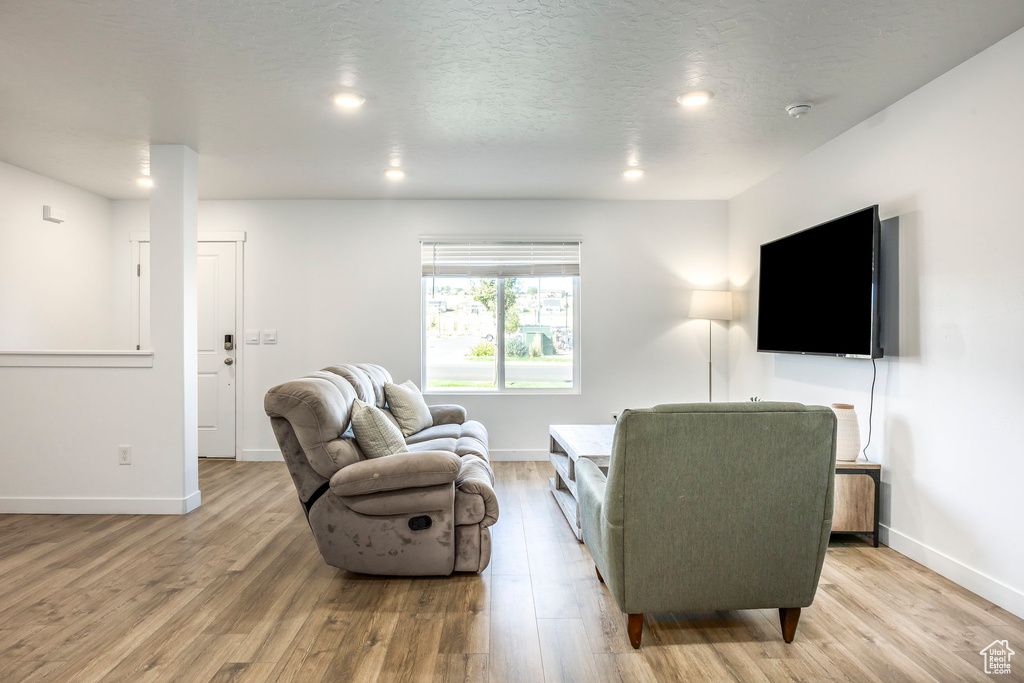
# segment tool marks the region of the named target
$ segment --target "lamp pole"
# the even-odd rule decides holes
[[[709,403],[712,402],[712,326],[713,322],[710,318],[708,321],[709,339],[709,359],[708,363],[709,379]]]
[[[732,293],[728,291],[693,290],[691,297],[691,303],[689,317],[695,319],[704,319],[708,321],[708,398],[709,404],[713,399],[713,335],[712,324],[714,320],[731,320],[733,316],[732,307]]]

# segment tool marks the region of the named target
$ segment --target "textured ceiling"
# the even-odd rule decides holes
[[[186,143],[200,152],[200,195],[205,198],[729,198],[1023,26],[1024,3],[1019,0],[735,0],[664,2],[653,0],[420,0],[339,2],[332,0],[0,0],[0,159],[115,199],[146,196],[133,180],[146,167],[149,143]],[[710,89],[716,96],[706,108],[684,111],[674,97],[692,89]],[[330,95],[348,87],[369,98],[362,109],[347,112],[333,105]],[[796,100],[816,104],[810,116],[793,121],[783,108]],[[381,172],[394,160],[409,174],[401,184],[386,181]],[[620,171],[633,162],[647,171],[639,182],[624,182]]]

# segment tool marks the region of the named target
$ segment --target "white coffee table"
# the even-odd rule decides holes
[[[578,496],[576,478],[576,461],[581,458],[591,460],[606,473],[610,458],[615,425],[553,425],[549,426],[550,448],[549,458],[557,474],[549,480],[550,489],[578,540],[582,540],[582,535],[578,507]]]

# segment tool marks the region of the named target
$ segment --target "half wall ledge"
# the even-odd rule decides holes
[[[26,350],[24,351],[0,351],[0,367],[69,367],[112,368],[153,368],[153,351],[121,350]]]

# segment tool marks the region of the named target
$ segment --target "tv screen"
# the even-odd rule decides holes
[[[760,251],[759,306],[757,330],[757,351],[767,352],[874,358],[883,356],[879,341],[878,285],[880,230],[877,205],[862,210],[762,245]]]

